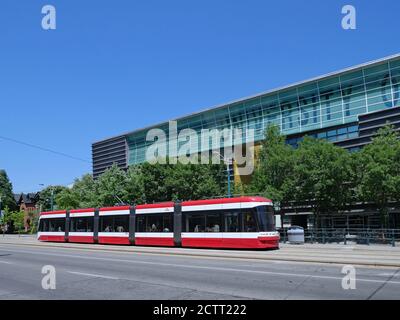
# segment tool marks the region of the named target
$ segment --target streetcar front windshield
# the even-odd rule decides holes
[[[256,207],[256,213],[259,227],[259,231],[262,232],[275,231],[274,212],[274,210],[272,206],[258,206],[260,207]]]

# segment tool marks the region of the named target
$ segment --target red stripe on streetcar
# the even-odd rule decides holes
[[[98,244],[119,244],[123,245],[124,244],[129,245],[130,243],[129,238],[127,237],[108,237],[110,236],[105,237],[99,236]]]
[[[38,240],[41,241],[59,242],[65,242],[65,240],[64,235],[60,236],[43,235],[40,235]]]
[[[70,234],[68,238],[69,242],[84,243],[94,243],[94,241],[93,236],[72,236]]]
[[[106,207],[100,208],[100,211],[109,211],[124,210],[129,210],[130,208],[130,206],[116,206],[114,207]]]
[[[223,239],[219,238],[182,238],[182,247],[205,248],[227,248],[250,249],[260,249],[279,248],[279,239],[269,239],[265,241],[261,241],[258,239],[229,238]]]
[[[94,212],[95,209],[93,208],[87,208],[85,209],[80,209],[70,210],[70,213],[81,213],[90,212]]]
[[[166,246],[173,247],[174,245],[174,239],[172,238],[149,237],[136,237],[135,240],[135,245],[152,246]]]

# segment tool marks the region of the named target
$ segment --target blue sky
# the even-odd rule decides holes
[[[0,8],[0,135],[48,148],[88,160],[83,162],[17,144],[0,138],[0,168],[6,169],[16,192],[40,190],[39,184],[70,184],[75,178],[91,171],[91,142],[136,129],[280,86],[400,52],[400,43],[398,39],[400,4],[399,0],[362,1],[310,0],[304,1],[284,0],[276,1],[188,0],[153,1],[123,0],[105,1],[47,0],[1,0]],[[41,7],[47,4],[55,5],[57,12],[57,30],[44,31],[41,27]],[[342,30],[341,25],[341,8],[346,4],[353,4],[357,10],[357,30]]]

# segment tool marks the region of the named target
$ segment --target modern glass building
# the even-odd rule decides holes
[[[201,129],[222,129],[227,128],[254,129],[256,145],[264,138],[264,129],[270,124],[278,125],[282,133],[287,136],[287,142],[295,147],[305,134],[328,140],[353,151],[368,143],[376,130],[388,121],[397,126],[400,118],[400,54],[392,56],[342,70],[235,101],[176,119],[178,132],[183,129],[190,128],[200,133]],[[155,125],[96,142],[92,144],[93,174],[97,176],[114,163],[124,168],[128,166],[144,162],[147,148],[154,141],[146,141],[147,131],[157,127],[168,133],[168,121]],[[208,151],[199,145],[197,151]]]

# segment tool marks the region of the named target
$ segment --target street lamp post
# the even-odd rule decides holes
[[[54,189],[52,186],[51,191],[51,211],[55,210],[54,209]]]
[[[228,186],[228,198],[232,197],[231,196],[231,184],[230,169],[229,167],[230,163],[229,159],[227,159],[221,155],[218,151],[213,151],[213,153],[219,155],[220,159],[223,160],[226,165],[227,178]]]
[[[228,198],[232,197],[231,196],[231,181],[230,172],[229,163],[228,160],[226,163],[227,167],[227,171],[228,187]]]
[[[55,210],[54,209],[54,188],[55,187],[51,186],[51,192],[50,203],[51,211]],[[42,184],[39,184],[39,186],[44,187],[44,184],[40,183]],[[46,201],[48,204],[49,199],[47,197]]]

